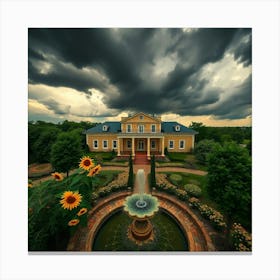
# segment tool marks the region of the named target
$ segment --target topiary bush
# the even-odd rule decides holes
[[[194,184],[186,184],[185,186],[184,184],[184,189],[191,195],[196,197],[200,197],[202,192],[201,188],[198,186]]]
[[[183,179],[183,177],[181,175],[177,174],[171,174],[169,177],[170,182],[173,184],[178,186]]]

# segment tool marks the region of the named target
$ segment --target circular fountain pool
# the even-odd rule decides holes
[[[159,211],[155,216],[150,219],[154,228],[154,239],[140,245],[139,245],[132,241],[128,237],[128,230],[129,226],[132,222],[132,219],[122,210],[119,211],[110,216],[103,224],[96,234],[92,247],[92,251],[188,251],[188,243],[181,229],[176,220],[162,210]]]

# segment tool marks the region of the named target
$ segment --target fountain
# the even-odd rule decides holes
[[[153,226],[150,220],[151,217],[159,210],[158,205],[158,199],[150,194],[145,193],[145,174],[143,169],[139,169],[136,175],[136,185],[138,188],[138,192],[130,196],[126,197],[124,204],[124,209],[133,220],[131,224],[128,229],[128,237],[135,242],[140,245],[143,243],[153,239]]]

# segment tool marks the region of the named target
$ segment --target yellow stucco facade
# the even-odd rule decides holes
[[[90,129],[86,131],[86,142],[90,151],[110,151],[115,150],[118,154],[118,156],[131,154],[133,156],[138,152],[146,152],[149,159],[151,154],[154,154],[164,156],[164,149],[166,148],[171,152],[191,152],[194,147],[194,141],[196,132],[176,122],[162,122],[161,118],[143,113],[138,113],[132,116],[122,118],[120,122],[106,122]]]

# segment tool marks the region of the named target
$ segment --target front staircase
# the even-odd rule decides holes
[[[147,157],[147,154],[145,153],[136,153],[135,156],[134,160],[134,164],[139,165],[148,165],[150,162]]]

